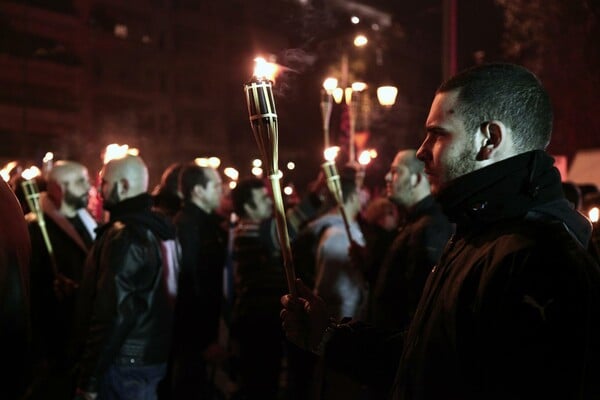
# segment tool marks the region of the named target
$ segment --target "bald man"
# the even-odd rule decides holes
[[[157,384],[164,378],[170,348],[174,301],[176,293],[177,272],[179,267],[179,253],[174,228],[164,215],[151,210],[152,199],[148,192],[148,170],[143,160],[136,156],[128,156],[108,162],[100,172],[101,182],[100,191],[105,209],[110,213],[109,222],[98,231],[98,236],[88,260],[86,271],[81,287],[78,325],[82,340],[77,393],[82,399],[155,399]]]
[[[31,269],[31,301],[33,341],[33,359],[36,371],[32,385],[32,398],[66,398],[71,395],[74,389],[74,382],[69,372],[73,364],[67,355],[70,348],[73,321],[77,296],[77,287],[82,278],[85,261],[95,235],[96,223],[87,210],[88,194],[90,187],[87,169],[81,164],[71,161],[57,161],[47,177],[47,191],[40,194],[40,203],[46,227],[53,251],[52,259],[41,232],[37,215],[32,212],[26,215],[32,246]],[[52,270],[55,262],[57,271]]]

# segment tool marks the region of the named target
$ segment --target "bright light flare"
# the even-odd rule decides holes
[[[21,175],[24,179],[29,180],[41,175],[41,170],[36,166],[31,166],[23,171]]]
[[[352,16],[351,19],[351,23],[356,25],[357,24],[360,22],[360,18],[357,16]]]
[[[51,152],[47,152],[43,158],[42,162],[46,163],[53,160],[54,158],[54,154]]]
[[[358,160],[359,164],[364,165],[366,165],[365,166],[369,164],[371,160],[370,152],[369,150],[365,150],[361,152],[358,158]]]
[[[226,167],[224,170],[224,174],[232,180],[235,181],[237,181],[239,177],[239,171],[232,167]]]
[[[344,94],[344,89],[337,87],[332,91],[332,95],[336,104],[340,104],[342,101]]]
[[[377,96],[379,103],[383,106],[391,106],[395,103],[398,92],[398,88],[394,86],[382,86],[377,89]]]
[[[340,146],[331,146],[333,147],[329,147],[324,150],[324,157],[326,161],[331,161],[335,160],[340,150]]]
[[[284,187],[283,191],[285,195],[289,196],[293,194],[293,187],[289,185]]]
[[[254,159],[252,162],[252,166],[255,167],[262,167],[262,160],[258,159]]]
[[[254,176],[258,177],[262,176],[263,172],[263,169],[260,167],[253,167],[251,171],[251,172]]]
[[[274,82],[277,72],[278,68],[277,64],[268,62],[262,57],[257,57],[253,60],[255,61],[255,66],[253,75],[257,78],[264,78]]]
[[[361,47],[365,46],[368,42],[368,39],[365,35],[361,34],[360,34],[355,37],[353,42],[355,47]]]
[[[600,215],[600,209],[597,207],[593,207],[588,211],[588,215],[591,222],[594,223],[598,222]]]
[[[116,159],[120,159],[125,157],[128,155],[139,156],[139,149],[135,148],[130,148],[127,144],[121,145],[112,143],[106,146],[104,154],[104,158],[103,161],[105,165],[110,161]]]
[[[374,159],[378,157],[378,153],[376,149],[369,149],[369,154],[371,159]]]
[[[291,161],[287,163],[287,166],[288,170],[294,170],[295,168],[295,163]]]
[[[216,169],[220,166],[221,162],[221,160],[217,157],[199,157],[194,159],[194,161],[198,166],[202,167],[206,167]]]
[[[8,163],[0,170],[0,174],[2,178],[7,183],[10,179],[10,171],[11,171],[18,165],[18,161],[12,161]]]
[[[230,182],[229,183],[229,188],[233,190],[237,186],[237,182],[233,181],[232,181]]]
[[[353,82],[351,86],[353,91],[358,92],[360,92],[366,89],[367,88],[367,84],[364,82]]]
[[[338,80],[337,79],[332,77],[329,77],[324,80],[323,84],[323,88],[326,90],[327,94],[332,94],[335,89],[336,89],[338,84]]]

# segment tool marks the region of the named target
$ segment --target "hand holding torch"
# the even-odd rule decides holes
[[[273,82],[262,74],[260,68],[264,68],[267,63],[261,59],[256,59],[257,64],[253,78],[244,87],[245,91],[250,123],[256,141],[262,156],[268,176],[271,182],[275,209],[274,210],[279,241],[282,253],[285,273],[289,291],[292,297],[296,297],[295,280],[295,273],[287,226],[283,200],[281,192],[280,181],[281,174],[278,168],[278,121],[272,88]]]

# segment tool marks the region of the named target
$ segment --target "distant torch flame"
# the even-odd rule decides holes
[[[108,145],[105,150],[103,162],[106,164],[110,161],[114,159],[118,159],[123,158],[128,155],[138,156],[140,151],[136,148],[130,148],[127,144],[121,145],[112,143]]]
[[[18,165],[18,161],[12,161],[8,163],[0,170],[0,175],[5,182],[8,182],[10,179],[10,172]]]
[[[600,215],[600,210],[598,207],[594,207],[590,209],[588,213],[590,221],[594,223],[598,222]]]
[[[29,180],[41,175],[41,171],[38,167],[34,166],[31,166],[23,171],[21,175],[24,179]]]
[[[335,160],[340,150],[340,146],[331,146],[333,147],[329,147],[324,150],[324,156],[325,160],[330,161],[331,161]]]

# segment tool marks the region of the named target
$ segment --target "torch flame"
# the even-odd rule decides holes
[[[333,147],[329,147],[324,150],[324,156],[325,160],[330,161],[331,161],[335,160],[340,150],[340,146],[331,146]]]
[[[5,182],[8,182],[10,179],[10,171],[14,169],[18,164],[18,162],[16,161],[12,161],[8,163],[0,170],[0,175]]]
[[[274,81],[278,69],[277,64],[268,62],[262,57],[258,57],[254,59],[255,63],[254,74],[253,72],[254,77],[259,78],[263,78],[272,81]]]
[[[594,223],[598,222],[600,214],[600,209],[597,207],[592,207],[594,208],[590,209],[588,214],[590,221]]]
[[[31,166],[23,171],[21,175],[24,179],[29,180],[41,175],[41,171],[38,167],[34,166]]]

